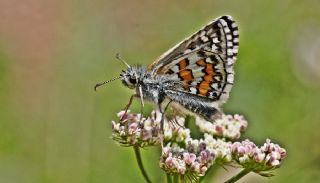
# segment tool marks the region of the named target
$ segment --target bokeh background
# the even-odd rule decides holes
[[[259,144],[270,138],[287,149],[288,155],[282,167],[274,172],[276,176],[269,179],[251,174],[241,182],[320,182],[320,176],[320,104],[320,1],[316,0],[278,0],[259,1],[239,0],[235,1],[215,0],[154,1],[146,0],[135,1],[123,0],[62,1],[36,0],[0,0],[0,183],[61,183],[144,182],[137,167],[132,149],[119,147],[110,139],[111,131],[111,120],[116,118],[116,114],[128,101],[131,91],[123,87],[119,81],[114,82],[95,93],[92,89],[96,83],[118,75],[124,66],[115,59],[115,54],[120,52],[130,64],[148,64],[169,48],[217,16],[231,14],[238,23],[240,31],[240,44],[239,59],[235,66],[236,74],[235,83],[229,102],[224,106],[225,112],[244,114],[249,121],[249,127],[244,136]],[[158,165],[158,151],[153,147],[142,152],[151,178],[154,182],[161,182],[164,176]],[[234,170],[227,172],[221,167],[212,181],[221,182],[231,175],[236,174]],[[132,107],[137,109],[137,103]]]

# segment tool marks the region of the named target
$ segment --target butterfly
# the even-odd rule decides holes
[[[118,56],[119,59],[126,64],[128,68],[121,73],[119,77],[113,79],[96,85],[95,89],[100,86],[116,79],[121,79],[123,84],[127,87],[135,90],[135,94],[131,98],[129,103],[125,108],[128,109],[134,97],[140,98],[142,109],[144,105],[144,100],[154,103],[163,115],[166,108],[171,105],[177,110],[196,115],[206,120],[214,122],[222,113],[221,105],[227,101],[234,81],[234,71],[233,67],[237,57],[239,45],[239,33],[237,25],[231,16],[222,16],[215,19],[195,33],[178,44],[166,52],[150,65],[146,66],[135,65],[131,66]]]

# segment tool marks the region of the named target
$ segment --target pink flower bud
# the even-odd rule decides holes
[[[130,134],[133,134],[135,132],[138,126],[138,124],[136,123],[132,123],[129,125],[128,134],[132,135]]]
[[[164,147],[162,151],[164,155],[168,156],[171,150],[172,149],[168,146]]]
[[[142,130],[141,132],[141,136],[142,140],[146,141],[152,138],[152,132],[146,130]]]
[[[200,174],[204,175],[205,173],[208,169],[206,166],[202,166],[200,170]]]
[[[184,166],[178,166],[177,169],[178,173],[183,175],[184,173],[185,175],[186,167]]]
[[[217,125],[215,128],[215,130],[217,134],[218,135],[222,135],[223,133],[223,128],[222,127]]]
[[[281,159],[280,157],[281,160],[285,158],[286,154],[286,150],[282,148],[279,148],[278,151],[280,153]]]
[[[233,153],[237,153],[238,151],[238,147],[242,145],[241,144],[240,142],[236,142],[231,145],[231,150]]]
[[[279,160],[275,160],[271,162],[271,166],[277,166],[281,163],[280,162]]]
[[[169,166],[167,167],[172,168],[174,165],[173,158],[171,157],[167,157],[165,161],[166,166]]]
[[[118,124],[114,121],[112,121],[112,130],[119,131],[119,124]]]
[[[192,167],[193,170],[199,174],[201,173],[200,170],[200,163],[198,162],[194,162],[191,167]]]
[[[242,146],[240,146],[237,148],[237,152],[241,155],[247,153],[249,151],[246,147]]]
[[[183,158],[185,162],[187,165],[191,165],[196,159],[196,155],[192,153],[183,153]]]

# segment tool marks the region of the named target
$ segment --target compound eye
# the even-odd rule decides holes
[[[129,79],[130,83],[135,84],[136,84],[137,80],[136,82],[136,78],[131,78]]]

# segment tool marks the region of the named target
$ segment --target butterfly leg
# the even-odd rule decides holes
[[[175,127],[179,127],[183,129],[185,129],[185,126],[179,123],[177,117],[179,113],[178,113],[177,109],[174,108],[173,111],[173,117],[172,122],[174,126],[175,124]]]
[[[132,94],[129,100],[129,103],[127,104],[125,108],[125,112],[122,116],[120,120],[121,122],[125,116],[127,113],[127,112],[133,101],[134,97],[138,97],[137,96],[135,93],[133,96]]]
[[[159,109],[162,116],[161,117],[161,132],[164,133],[164,114],[166,110],[167,110],[169,106],[172,101],[171,99],[166,105],[163,111],[162,110],[160,105],[159,104]]]
[[[179,123],[176,116],[174,116],[173,123],[177,125],[179,127],[183,129],[185,129],[185,127]]]
[[[160,140],[161,148],[163,151],[164,145],[163,143],[164,139],[164,112],[162,111],[161,104],[158,104],[158,109],[161,115],[160,128],[160,135],[159,133]]]
[[[143,114],[144,104],[143,95],[143,91],[141,85],[139,87],[139,93],[141,105],[140,112],[141,116],[140,114],[140,122],[142,122]]]
[[[168,109],[169,105],[172,101],[171,99],[166,105],[164,109],[165,110],[162,110],[161,105],[162,104],[158,104],[158,107],[161,114],[160,129],[160,139],[161,147],[163,150],[164,144],[163,145],[164,139],[164,123],[165,111]]]
[[[179,127],[184,129],[184,126],[179,123],[177,119],[177,114],[176,110],[174,110],[173,119],[167,122],[171,122],[172,123],[172,127],[174,128],[178,128]],[[170,100],[167,104],[164,111],[166,111],[168,108],[170,103],[171,104],[173,101],[174,100]]]

